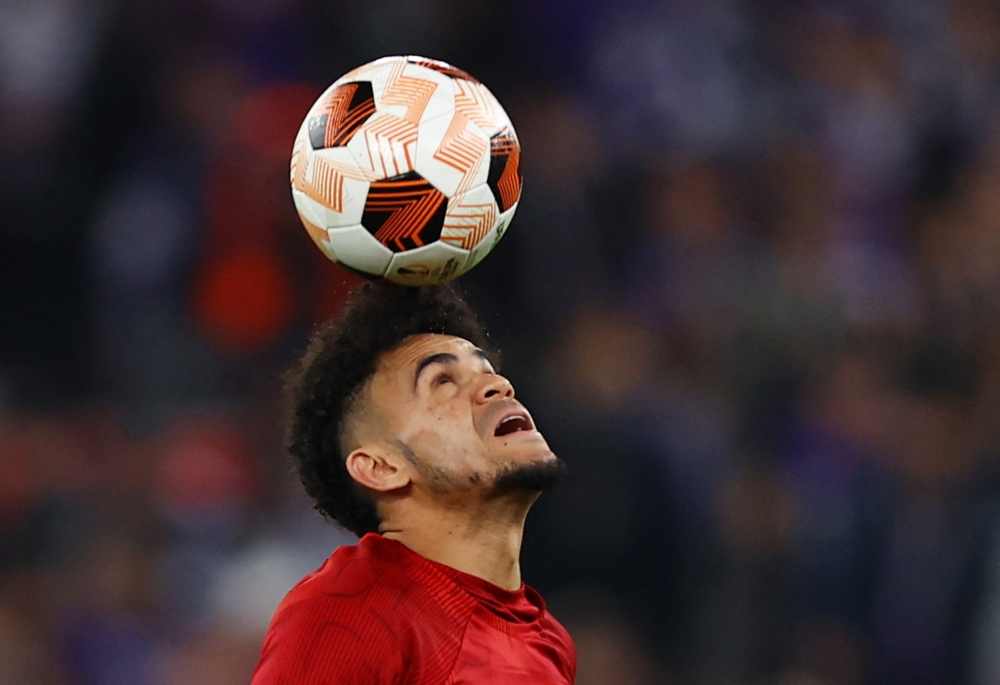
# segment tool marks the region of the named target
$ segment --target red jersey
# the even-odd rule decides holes
[[[576,651],[568,632],[548,613],[540,594],[526,586],[510,592],[479,578],[423,558],[399,542],[368,533],[356,545],[339,548],[323,565],[293,588],[278,607],[267,633],[252,685],[489,685],[566,685],[574,682]]]

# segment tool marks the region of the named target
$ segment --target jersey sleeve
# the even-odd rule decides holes
[[[402,682],[407,659],[405,641],[393,624],[393,617],[385,615],[378,607],[369,607],[360,602],[328,597],[314,597],[309,600],[279,607],[265,638],[260,661],[253,676],[252,685],[388,685]]]

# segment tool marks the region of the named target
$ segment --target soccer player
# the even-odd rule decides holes
[[[293,408],[288,441],[302,481],[318,511],[362,537],[357,545],[338,548],[322,566],[292,589],[277,609],[266,636],[252,685],[323,685],[569,684],[575,676],[576,654],[569,634],[548,612],[540,595],[521,581],[519,558],[525,517],[540,492],[556,482],[564,468],[535,426],[507,379],[497,373],[484,334],[472,311],[449,285],[414,289],[384,284],[365,284],[353,295],[345,310],[314,337],[291,384]]]

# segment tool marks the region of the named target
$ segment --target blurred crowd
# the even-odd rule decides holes
[[[297,221],[287,185],[291,141],[306,110],[327,84],[352,67],[384,54],[421,54],[453,62],[486,82],[510,112],[523,146],[524,193],[513,228],[488,259],[459,281],[503,352],[503,369],[570,470],[566,484],[542,497],[528,521],[523,572],[573,634],[580,654],[579,685],[997,685],[1000,681],[1000,312],[1000,6],[993,0],[153,0],[15,0],[0,3],[0,683],[7,685],[224,685],[248,682],[272,610],[288,588],[351,537],[312,512],[282,448],[281,377],[317,322],[335,313],[357,280],[325,261]]]

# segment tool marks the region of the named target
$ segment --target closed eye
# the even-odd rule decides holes
[[[441,373],[434,377],[433,384],[435,386],[439,386],[448,383],[454,382],[453,378],[450,374],[446,373]]]

